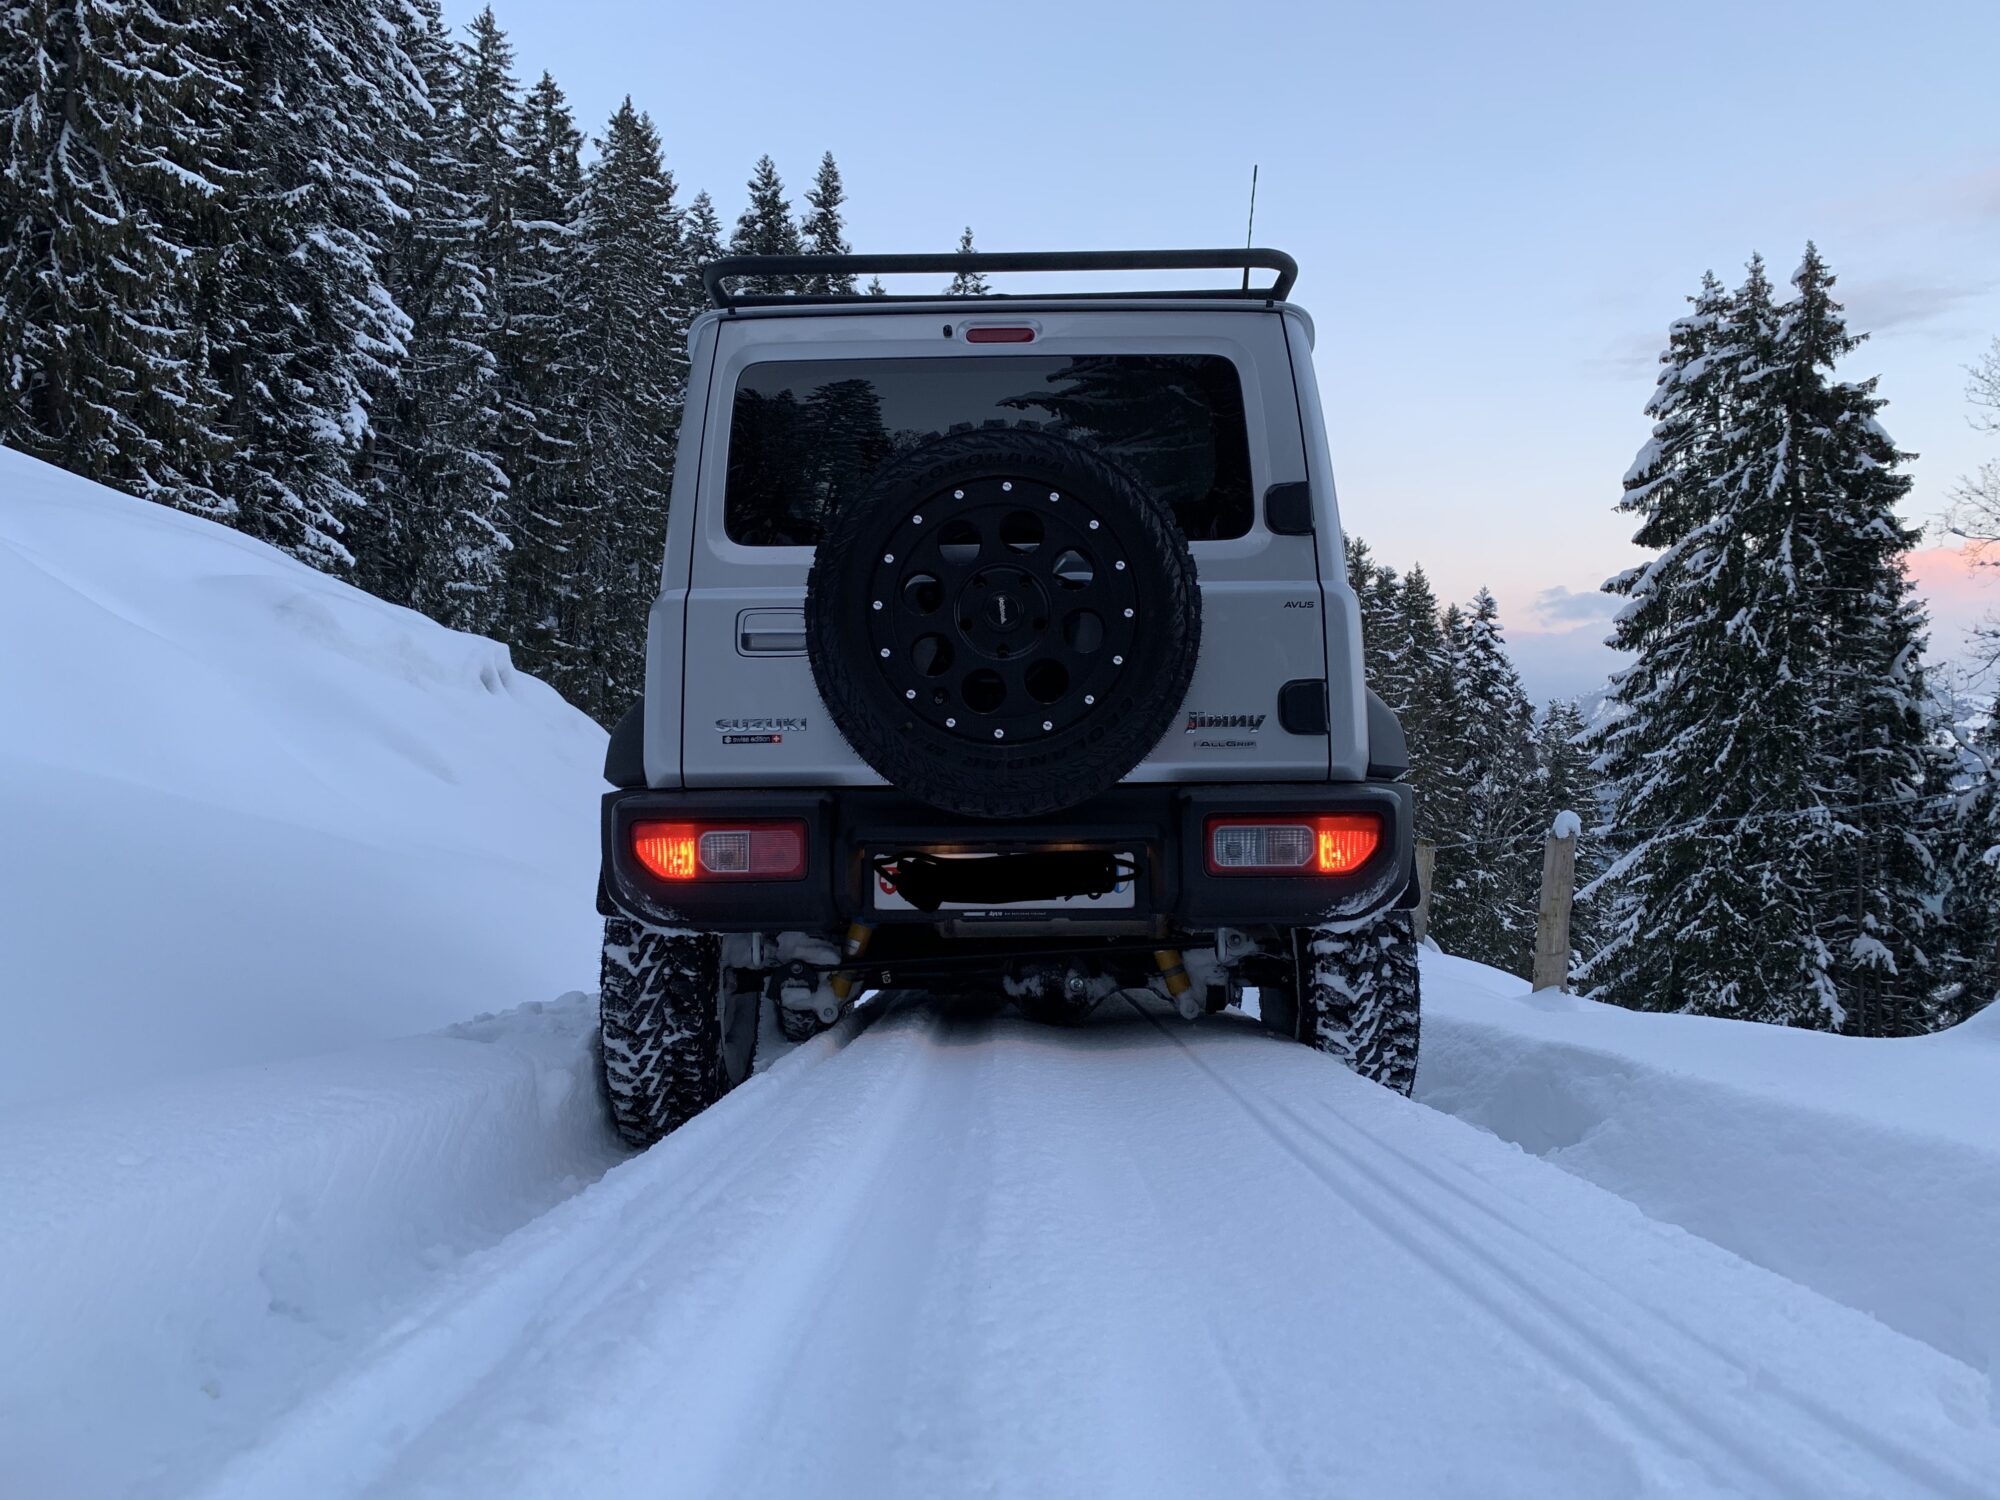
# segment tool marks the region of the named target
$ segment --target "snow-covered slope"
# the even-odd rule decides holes
[[[1185,1025],[1157,1008],[1111,1004],[1091,1027],[1054,1032],[975,1005],[879,1003],[779,1061],[657,1149],[626,1160],[592,1095],[589,999],[578,996],[430,1036],[167,1082],[0,1121],[0,1470],[21,1494],[240,1497],[648,1495],[1209,1495],[1985,1497],[2000,1466],[2000,1408],[1988,1370],[1860,1311],[1840,1292],[1723,1246],[1445,1113],[1397,1097],[1234,1014]],[[1680,1180],[1748,1181],[1755,1155],[1824,1124],[1786,1085],[1705,1098],[1702,1123],[1661,1069],[1614,1130]],[[1425,971],[1446,1074],[1484,1020],[1495,1105],[1565,1090],[1579,1012],[1520,1004],[1491,971],[1435,959]],[[1788,1193],[1738,1196],[1729,1225],[1794,1245],[1821,1234],[1844,1256],[1871,1233]],[[1992,1305],[1992,1270],[1944,1258],[1887,1268],[1977,1314]],[[1881,1179],[1864,1155],[1849,1179],[1828,1154],[1805,1162],[1831,1202]],[[1763,1109],[1777,1145],[1753,1147],[1728,1123]],[[1549,1018],[1549,1036],[1505,1023],[1509,1009]]]
[[[0,1114],[0,1496],[169,1494],[307,1392],[356,1339],[372,1336],[444,1267],[494,1242],[593,1180],[623,1156],[596,1093],[594,1004],[580,993],[424,1036],[372,1043],[345,1051],[152,1082],[85,1100]]]
[[[0,1038],[0,1106],[99,1090],[145,1076],[261,1059],[417,1031],[590,984],[593,974],[595,808],[604,735],[544,684],[511,669],[505,648],[378,601],[235,532],[115,493],[0,449]]]
[[[1935,1037],[1870,1041],[1728,1020],[1633,1012],[1552,992],[1532,995],[1526,982],[1464,960],[1427,953],[1424,1053],[1416,1097],[1466,1119],[1692,1232],[2000,1377],[2000,1031],[2000,1006]]]
[[[1187,1026],[1156,1009],[1111,1004],[1091,1027],[1055,1033],[978,1005],[901,1006],[796,1052],[655,1149],[622,1164],[502,1242],[445,1268],[372,1337],[355,1328],[287,1412],[233,1430],[148,1492],[238,1497],[871,1496],[1771,1497],[1776,1500],[1990,1495],[2000,1447],[1984,1377],[1931,1347],[1637,1210],[1614,1195],[1228,1014]],[[92,1402],[77,1401],[28,1435],[26,1472],[47,1492],[120,1459],[114,1442],[54,1444]],[[227,1347],[187,1365],[216,1382],[208,1422],[264,1399]]]

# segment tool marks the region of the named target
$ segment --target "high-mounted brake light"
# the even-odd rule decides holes
[[[1256,817],[1212,817],[1207,820],[1207,869],[1212,875],[1339,875],[1361,868],[1373,854],[1381,841],[1381,821],[1372,813],[1340,813],[1321,815],[1287,815]]]
[[[1035,328],[1027,325],[970,325],[965,328],[963,336],[966,342],[978,344],[1016,344],[1034,342],[1037,336]]]
[[[634,822],[630,830],[633,855],[643,867],[658,878],[671,881],[691,881],[707,879],[798,879],[806,870],[806,830],[803,821],[768,822]]]

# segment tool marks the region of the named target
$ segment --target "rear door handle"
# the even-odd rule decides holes
[[[806,633],[803,609],[745,609],[738,614],[736,636],[738,653],[747,656],[796,656],[806,654]]]

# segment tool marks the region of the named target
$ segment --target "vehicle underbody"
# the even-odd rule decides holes
[[[857,987],[918,987],[1007,998],[1054,1019],[1082,1015],[1119,989],[1150,988],[1189,1017],[1231,1005],[1272,960],[1291,962],[1293,930],[1416,901],[1405,787],[1374,782],[1350,787],[1279,785],[1123,786],[1067,812],[1055,837],[1043,820],[967,821],[885,789],[796,792],[624,790],[603,799],[605,913],[630,912],[664,927],[723,934],[720,960],[738,990],[759,990],[784,1011],[830,1023]],[[1213,868],[1214,845],[1252,829],[1313,827],[1340,819],[1373,819],[1382,836],[1349,870],[1301,875]],[[778,829],[792,832],[781,879],[705,869],[702,840],[738,843]]]

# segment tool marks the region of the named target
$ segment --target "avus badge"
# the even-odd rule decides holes
[[[1243,713],[1225,714],[1188,711],[1183,733],[1192,733],[1214,730],[1240,730],[1252,733],[1258,732],[1266,717],[1263,713]]]

